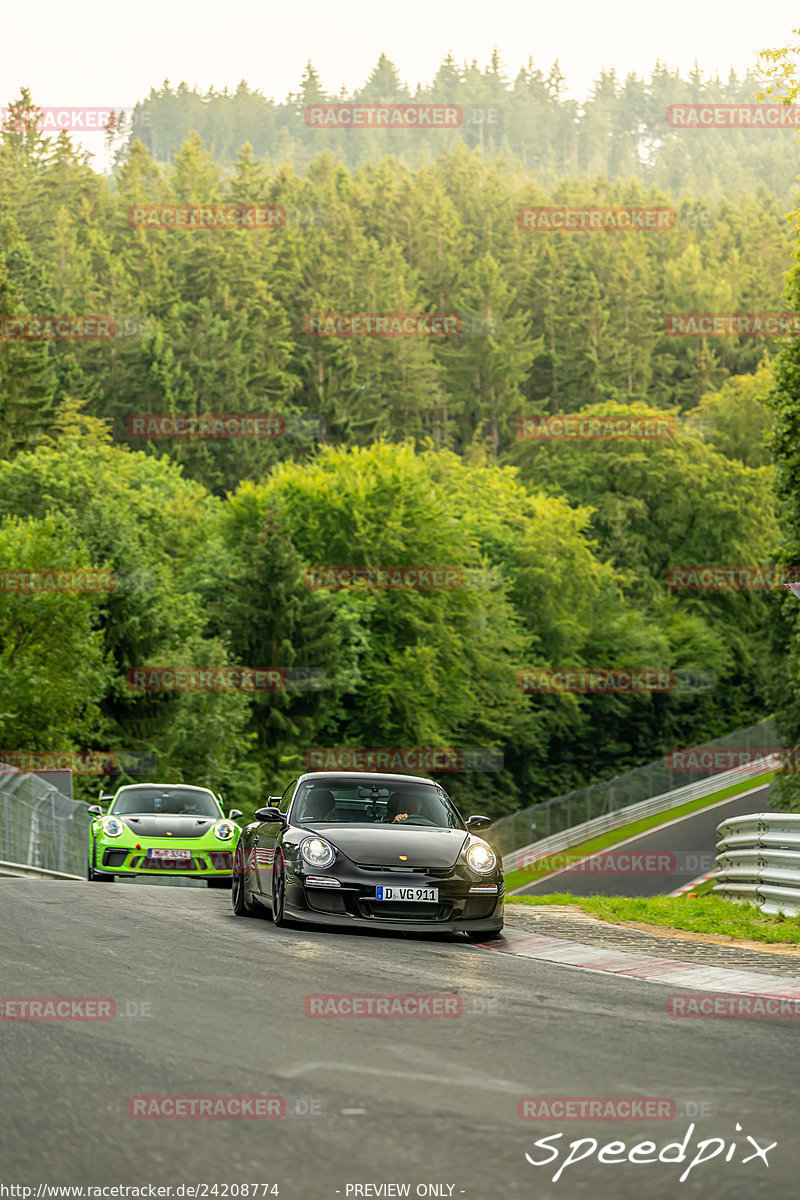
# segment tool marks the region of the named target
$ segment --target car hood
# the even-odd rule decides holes
[[[205,835],[221,817],[203,817],[193,816],[120,814],[118,818],[126,824],[136,836],[144,838],[161,838],[170,836],[186,839],[197,838]]]
[[[354,862],[364,866],[395,866],[449,868],[455,864],[468,838],[465,830],[446,830],[418,827],[401,827],[379,824],[357,827],[315,823],[308,828],[328,840]]]

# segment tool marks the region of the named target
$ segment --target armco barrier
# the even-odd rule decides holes
[[[574,826],[548,838],[541,839],[504,856],[503,865],[505,871],[510,871],[531,863],[534,858],[545,857],[579,844],[589,839],[637,820],[678,807],[691,801],[722,790],[741,781],[777,768],[780,756],[774,755],[720,774],[622,808]]]
[[[24,773],[6,764],[0,764],[0,874],[35,875],[74,878],[86,878],[89,815],[86,804],[69,799],[46,781],[34,775]]]
[[[728,819],[718,825],[717,860],[719,867],[713,891],[734,900],[756,902],[766,912],[800,916],[800,814],[780,813],[755,813]]]
[[[679,771],[672,768],[669,755],[617,775],[528,805],[495,821],[491,833],[492,846],[504,859],[520,848],[527,849],[532,841],[551,837],[582,823],[657,796],[664,796],[677,788],[712,778],[716,772],[712,767],[700,765],[705,758],[713,763],[718,751],[732,754],[731,766],[765,755],[781,744],[774,716],[766,720],[733,732],[694,748],[696,767]]]

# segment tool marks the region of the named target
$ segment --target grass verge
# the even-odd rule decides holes
[[[766,914],[756,905],[738,903],[711,895],[696,898],[642,897],[633,898],[600,896],[586,897],[564,893],[539,896],[506,897],[506,904],[541,905],[545,904],[574,905],[602,920],[617,923],[631,921],[703,934],[714,934],[769,943],[800,944],[800,917]]]
[[[643,818],[597,836],[558,853],[559,866],[564,866],[587,855],[604,849],[628,838],[655,828],[669,821],[698,810],[772,780],[774,772],[768,772],[740,782],[718,792],[690,801],[683,805]],[[505,874],[506,893],[536,880],[550,873],[550,869],[546,862],[543,866],[514,870]],[[535,845],[530,852],[535,852]]]

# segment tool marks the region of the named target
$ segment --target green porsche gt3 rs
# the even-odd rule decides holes
[[[216,796],[208,789],[188,785],[147,783],[121,786],[111,800],[107,813],[98,804],[87,809],[94,817],[89,830],[87,877],[89,881],[113,881],[116,876],[175,875],[206,879],[210,887],[230,887],[234,851],[241,829],[234,821],[243,814],[233,808],[226,818]]]

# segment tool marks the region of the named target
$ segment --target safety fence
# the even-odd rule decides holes
[[[86,804],[69,799],[49,783],[35,775],[24,773],[9,765],[0,763],[0,874],[40,874],[51,873],[62,876],[85,878],[86,872],[89,817]]]
[[[718,866],[713,891],[734,900],[756,903],[766,912],[800,915],[800,814],[764,812],[729,818],[718,826],[717,859]]]
[[[761,752],[767,755],[779,744],[774,717],[765,721],[696,747],[697,753],[692,760],[708,762],[711,766],[677,771],[671,758],[666,757],[614,777],[529,806],[496,821],[491,832],[491,843],[508,864],[514,851],[523,851],[542,840],[649,800],[663,801],[650,811],[671,807],[670,797],[697,782],[704,782],[726,773],[713,765],[728,753],[756,760],[754,765],[762,771],[770,768],[758,763]],[[617,822],[624,825],[628,817]]]

